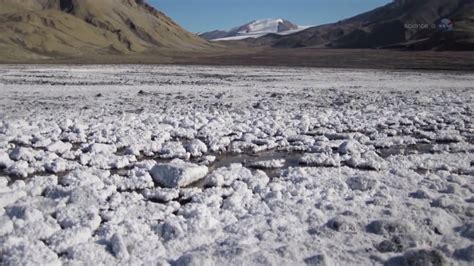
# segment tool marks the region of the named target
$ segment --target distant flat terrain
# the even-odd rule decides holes
[[[323,68],[327,67],[338,68],[384,69],[407,69],[430,70],[455,70],[474,71],[474,51],[460,52],[444,51],[446,52],[428,51],[402,51],[378,49],[330,49],[302,48],[300,49],[264,49],[255,51],[245,52],[240,51],[226,54],[221,53],[216,55],[192,56],[188,57],[174,58],[173,63],[183,64],[237,65],[250,66],[283,66],[316,67]]]
[[[248,66],[281,66],[331,68],[391,69],[440,70],[474,71],[474,51],[457,52],[447,51],[442,52],[432,51],[402,51],[379,49],[313,49],[309,48],[291,49],[261,48],[246,47],[236,44],[224,45],[220,44],[216,47],[198,52],[181,52],[167,49],[144,54],[113,56],[100,56],[77,58],[63,58],[44,60],[33,60],[25,61],[7,60],[0,58],[0,63],[43,64],[151,64],[212,65],[231,66],[235,65]]]

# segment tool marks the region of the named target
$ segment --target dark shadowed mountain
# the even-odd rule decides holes
[[[200,37],[205,39],[208,40],[212,40],[222,38],[224,38],[228,36],[229,32],[220,30],[215,30],[213,31],[202,33],[199,34]]]
[[[310,28],[303,31],[283,36],[275,34],[270,34],[254,40],[246,40],[253,45],[290,48],[307,47],[352,48],[389,48],[459,50],[474,50],[474,0],[397,0],[391,3],[376,9],[339,22]],[[455,25],[450,29],[451,25]]]

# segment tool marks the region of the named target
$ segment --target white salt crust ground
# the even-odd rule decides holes
[[[472,265],[474,250],[474,155],[473,99],[474,74],[284,68],[231,68],[164,66],[0,66],[0,265],[36,264],[53,265],[83,263],[97,265],[133,264],[184,265],[355,265],[381,264],[392,265]]]

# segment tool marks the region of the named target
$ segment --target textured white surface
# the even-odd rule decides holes
[[[473,131],[474,74],[461,73],[293,68],[148,66],[0,66],[0,264],[131,264],[224,265],[233,264],[256,265],[361,265],[432,260],[463,265],[471,265],[474,234]],[[179,188],[164,188],[151,178],[154,165],[167,163],[176,158],[208,168],[209,173],[192,185],[181,184]]]

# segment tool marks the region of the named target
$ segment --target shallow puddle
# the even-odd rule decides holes
[[[253,154],[248,154],[244,153],[240,154],[227,154],[213,155],[217,157],[215,162],[211,164],[211,168],[215,169],[221,167],[230,165],[234,163],[240,163],[245,166],[251,168],[259,168],[257,167],[251,167],[250,165],[255,162],[264,161],[285,159],[285,163],[284,167],[297,166],[299,165],[299,159],[304,153],[300,152],[282,151],[267,151]]]
[[[279,176],[279,172],[290,167],[300,166],[299,160],[304,153],[300,152],[284,151],[268,151],[252,154],[226,154],[216,155],[216,161],[209,166],[211,171],[221,167],[226,167],[237,163],[241,164],[245,167],[256,170],[261,170],[265,172],[270,178],[274,177]],[[250,164],[261,161],[278,160],[282,159],[286,160],[283,167],[277,168],[266,168],[253,166]]]
[[[283,171],[291,167],[309,167],[300,163],[300,159],[305,153],[301,151],[270,150],[257,153],[240,153],[208,154],[216,157],[216,160],[208,165],[210,172],[222,167],[227,167],[233,164],[241,164],[245,167],[253,171],[260,170],[265,172],[269,178],[274,178],[279,177]],[[402,145],[397,145],[386,148],[380,148],[376,150],[379,156],[385,159],[391,156],[418,154],[432,154],[436,152],[432,150],[434,146],[433,144],[420,143],[422,144]],[[5,169],[0,169],[0,176],[6,176],[9,180],[9,185],[18,180],[27,180],[32,176],[40,176],[53,175],[55,173],[43,172],[39,172],[31,174],[26,178],[18,177],[6,173]],[[265,161],[272,160],[285,160],[282,167],[269,168],[252,165],[256,162]],[[158,156],[138,156],[138,162],[146,160],[153,160],[157,163],[168,163],[174,159],[165,159]],[[111,175],[116,174],[122,176],[127,176],[129,170],[133,169],[133,163],[123,168],[117,169],[109,169]],[[201,164],[203,157],[191,158],[189,162]],[[203,180],[200,180],[187,187],[203,187]],[[126,149],[119,149],[115,155],[124,155]],[[73,144],[73,149],[80,149],[82,144]],[[55,174],[59,177],[66,175],[69,171]]]
[[[421,144],[399,145],[395,145],[390,147],[377,149],[377,154],[378,152],[379,156],[385,159],[391,156],[403,155],[422,154],[432,154],[434,153],[433,149],[434,145],[432,144],[421,143]]]

